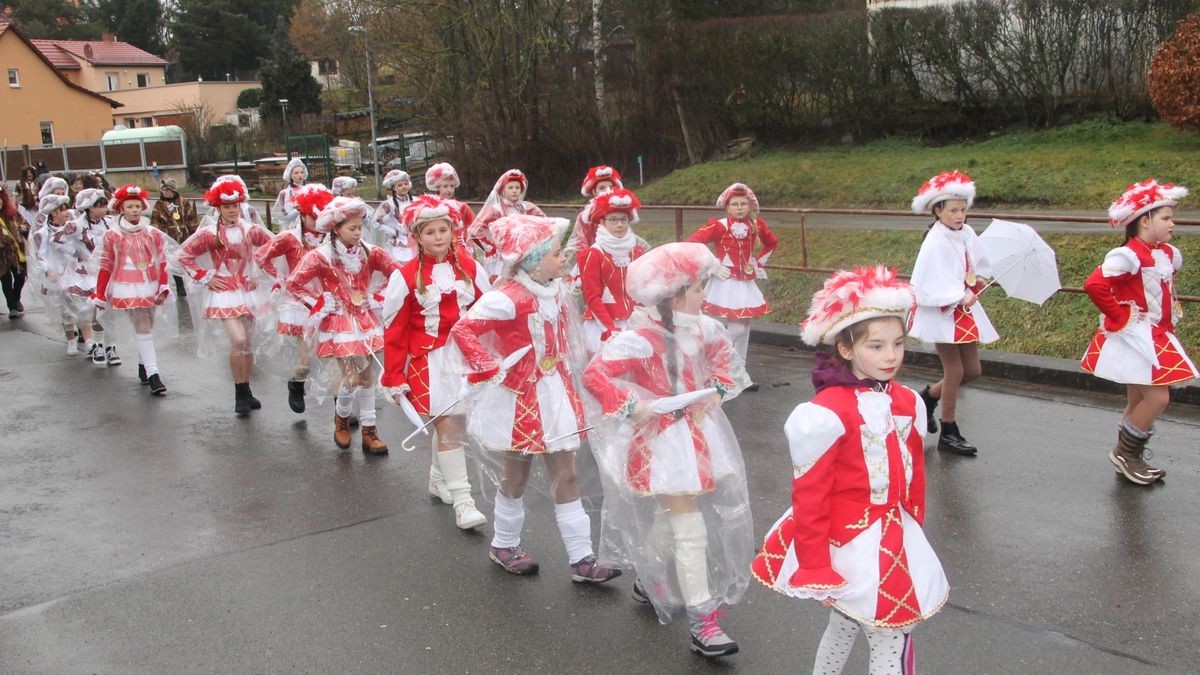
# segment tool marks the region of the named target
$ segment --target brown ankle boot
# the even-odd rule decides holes
[[[342,449],[346,449],[350,447],[351,441],[349,418],[338,416],[335,410],[334,421],[334,439],[336,446]]]
[[[1131,433],[1122,425],[1118,430],[1118,441],[1116,447],[1109,453],[1109,458],[1119,472],[1129,481],[1139,485],[1148,485],[1161,479],[1166,472],[1149,466],[1143,458],[1143,452],[1150,437],[1140,438]]]
[[[364,454],[375,455],[387,455],[389,451],[389,447],[378,438],[376,426],[370,426],[364,425],[361,427],[362,441],[362,450]]]

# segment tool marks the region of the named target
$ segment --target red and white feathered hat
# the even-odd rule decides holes
[[[216,208],[224,204],[239,204],[245,201],[248,197],[244,183],[232,176],[223,176],[212,184],[202,199],[210,206]]]
[[[1170,183],[1160,184],[1152,178],[1129,186],[1119,198],[1113,202],[1109,208],[1109,222],[1112,227],[1123,227],[1149,211],[1164,206],[1176,206],[1180,200],[1187,196],[1189,190],[1182,186],[1176,186]]]
[[[397,183],[403,180],[411,182],[411,177],[406,171],[395,169],[388,172],[382,180],[382,185],[385,190],[391,190],[395,185]]]
[[[801,340],[811,346],[834,344],[838,333],[856,323],[877,317],[894,316],[905,322],[915,300],[911,285],[897,278],[896,270],[883,266],[857,268],[853,271],[839,270],[826,280],[822,289],[813,296],[807,317],[801,325]]]
[[[297,189],[294,194],[293,198],[296,208],[302,215],[317,218],[322,210],[333,200],[334,195],[325,185],[318,183],[309,183]]]
[[[756,214],[759,210],[759,203],[755,194],[748,186],[742,183],[733,183],[723,191],[716,201],[716,206],[722,209],[726,208],[729,200],[734,197],[743,196],[749,199],[751,206],[751,211]]]
[[[612,192],[599,196],[594,200],[590,210],[591,221],[598,224],[608,215],[614,213],[627,213],[632,223],[638,223],[638,210],[641,205],[639,200],[633,192],[618,187]]]
[[[426,223],[440,219],[444,219],[450,222],[452,226],[461,221],[461,212],[456,209],[451,209],[448,203],[438,195],[430,194],[423,194],[412,200],[404,209],[401,215],[401,220],[410,231],[415,232]]]
[[[431,190],[435,190],[441,185],[445,183],[452,183],[454,187],[460,186],[460,179],[454,167],[450,163],[443,162],[432,165],[428,168],[425,174],[425,179],[426,187]]]
[[[328,233],[348,219],[356,216],[365,219],[369,217],[371,212],[368,206],[362,199],[355,197],[343,197],[339,196],[333,198],[318,214],[315,226],[316,231],[323,233]]]
[[[613,183],[614,189],[621,189],[623,186],[619,172],[615,168],[605,165],[600,165],[590,168],[581,185],[581,194],[584,196],[593,196],[598,183],[605,181],[609,181]]]
[[[148,207],[148,201],[147,190],[135,184],[126,184],[117,189],[110,201],[108,207],[110,211],[116,211],[121,209],[122,204],[126,201],[140,200],[144,208]]]
[[[520,200],[524,200],[528,187],[528,180],[525,174],[519,169],[510,169],[500,176],[494,186],[493,191],[498,194],[501,193],[502,189],[510,182],[519,182],[522,187]]]
[[[627,269],[626,290],[630,297],[641,305],[652,307],[664,300],[673,297],[698,279],[707,278],[720,267],[720,263],[706,245],[692,242],[671,242],[654,248],[631,262]]]
[[[510,271],[527,258],[532,259],[526,262],[536,265],[551,247],[554,240],[561,240],[570,224],[566,219],[519,214],[502,217],[492,222],[489,226],[490,233],[506,271]]]
[[[976,193],[975,183],[969,176],[959,171],[947,171],[936,175],[924,184],[913,199],[911,205],[912,211],[916,214],[928,214],[934,205],[940,202],[953,199],[966,200],[968,208],[972,206]]]

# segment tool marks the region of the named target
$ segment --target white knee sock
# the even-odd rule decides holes
[[[348,417],[351,415],[353,402],[355,397],[355,389],[342,384],[337,393],[335,407],[335,411],[338,416],[343,417]]]
[[[144,366],[147,376],[153,375],[159,373],[156,360],[156,352],[152,334],[142,334],[138,333],[135,338],[139,362]]]
[[[747,355],[750,336],[750,328],[748,324],[730,321],[727,325],[727,331],[735,349],[740,356],[745,360]]]
[[[525,515],[522,498],[510,498],[498,491],[495,498],[494,519],[494,534],[491,546],[498,548],[511,548],[520,545],[520,536],[524,521]]]
[[[689,608],[707,608],[712,599],[708,583],[707,554],[707,537],[703,516],[697,512],[688,512],[670,516],[670,523],[674,533],[674,549],[676,569],[681,592],[685,605]]]
[[[834,609],[830,614],[830,620],[819,645],[814,665],[813,675],[840,675],[846,663],[859,630],[859,624]]]
[[[870,648],[869,675],[908,675],[912,672],[911,637],[902,630],[893,628],[880,628],[864,626],[863,629]]]
[[[555,504],[556,521],[568,556],[568,561],[573,564],[593,554],[590,519],[583,508],[581,500],[577,500],[564,504]]]
[[[467,504],[474,506],[468,474],[464,449],[460,447],[451,450],[436,453],[435,461],[439,464],[444,475],[446,487],[452,496],[454,505]]]
[[[376,426],[376,387],[372,384],[359,387],[355,394],[354,398],[358,405],[359,413],[359,419],[362,426]]]

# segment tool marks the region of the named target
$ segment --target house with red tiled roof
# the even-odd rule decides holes
[[[15,26],[0,15],[0,70],[5,71],[6,79],[0,86],[0,106],[3,122],[0,126],[0,146],[39,145],[94,140],[99,140],[104,132],[111,129],[114,110],[122,104],[72,81]]]
[[[100,94],[130,89],[160,86],[166,83],[166,61],[131,44],[118,41],[111,35],[106,34],[102,40],[77,40],[33,39],[32,43],[50,62],[72,82]]]

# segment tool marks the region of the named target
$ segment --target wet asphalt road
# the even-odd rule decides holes
[[[348,672],[749,672],[807,672],[828,614],[814,603],[789,600],[753,583],[744,601],[732,609],[726,627],[741,643],[743,653],[713,664],[688,653],[683,621],[660,627],[650,611],[629,601],[629,576],[602,587],[573,586],[548,504],[532,505],[524,544],[543,563],[541,576],[510,578],[486,559],[487,535],[458,532],[449,509],[426,497],[427,455],[399,452],[399,440],[410,428],[397,409],[383,408],[379,425],[394,454],[380,459],[333,447],[329,403],[297,416],[286,408],[284,383],[259,376],[254,388],[266,407],[246,420],[235,419],[226,367],[194,357],[186,337],[160,349],[159,359],[170,394],[155,400],[137,383],[129,346],[124,366],[104,370],[62,353],[61,340],[39,314],[0,323],[0,673]],[[924,673],[1144,673],[1200,671],[1200,411],[1180,405],[1170,409],[1154,442],[1155,459],[1169,470],[1168,484],[1145,490],[1121,483],[1103,456],[1114,441],[1117,398],[986,381],[967,390],[959,406],[962,428],[983,450],[976,460],[928,452],[929,496],[927,531],[952,581],[950,604],[916,633],[918,667]],[[811,395],[808,357],[788,351],[755,347],[750,368],[764,388],[727,404],[746,459],[759,536],[789,504],[790,468],[781,428],[790,409]],[[866,672],[866,644],[860,639],[846,672]],[[917,386],[931,373],[909,371],[900,379]]]

